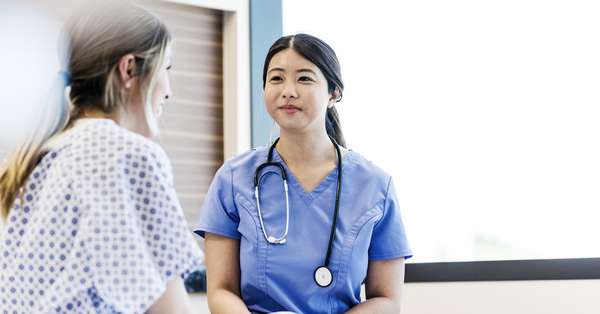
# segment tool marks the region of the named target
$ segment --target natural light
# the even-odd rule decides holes
[[[600,256],[600,248],[595,244],[600,235],[600,111],[600,4],[596,1],[543,1],[539,0],[479,1],[474,0],[370,1],[369,5],[351,1],[283,0],[284,34],[306,32],[322,38],[335,49],[341,62],[345,83],[344,100],[339,105],[344,130],[350,147],[373,161],[393,175],[414,256],[413,262],[594,257]]]

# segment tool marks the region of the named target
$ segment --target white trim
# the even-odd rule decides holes
[[[251,144],[250,74],[249,9],[249,1],[245,0],[243,8],[235,12],[224,12],[223,50],[224,52],[223,65],[224,84],[223,88],[224,98],[224,156],[225,160],[250,149]]]
[[[244,7],[248,7],[248,0],[163,0],[163,1],[188,5],[218,10],[223,11],[244,13],[243,12]]]
[[[168,2],[177,3],[201,7],[223,11],[223,119],[224,161],[232,157],[250,149],[251,145],[250,74],[249,9],[249,0],[162,0]]]

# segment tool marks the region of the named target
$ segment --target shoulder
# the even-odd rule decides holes
[[[370,160],[356,151],[349,151],[347,155],[348,164],[351,172],[360,178],[371,181],[381,186],[386,189],[390,183],[391,177],[387,172]]]
[[[78,156],[83,160],[90,160],[93,162],[86,167],[92,167],[105,168],[109,170],[114,169],[115,164],[121,166],[116,168],[148,168],[152,171],[162,171],[164,176],[171,176],[171,166],[167,155],[161,146],[147,138],[126,129],[109,120],[97,120],[88,122],[73,134],[72,147],[72,151],[73,155]]]
[[[157,159],[162,160],[167,159],[166,154],[162,147],[155,142],[143,136],[128,130],[112,122],[105,123],[99,123],[94,126],[97,132],[94,137],[100,144],[105,145],[114,151],[121,152],[124,154],[145,155],[152,156]]]
[[[253,148],[232,158],[228,160],[223,164],[222,169],[226,169],[234,173],[242,173],[246,174],[249,169],[252,173],[256,167],[261,164],[267,161],[268,147],[260,147],[256,148]]]
[[[257,148],[254,148],[229,159],[218,169],[214,177],[213,182],[215,184],[228,184],[233,185],[239,188],[242,187],[251,187],[253,184],[253,179],[255,171],[259,165],[267,161],[268,147],[261,147]]]

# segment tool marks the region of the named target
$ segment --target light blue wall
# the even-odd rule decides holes
[[[272,125],[272,121],[266,112],[263,100],[262,77],[262,69],[265,57],[269,48],[275,40],[282,36],[282,0],[250,0],[250,55],[251,65],[250,69],[251,75],[251,127],[252,131],[251,140],[251,145],[255,147],[267,144],[269,137],[269,133]]]

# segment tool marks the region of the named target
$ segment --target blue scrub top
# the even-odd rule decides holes
[[[412,254],[407,241],[391,177],[379,168],[356,152],[350,151],[343,157],[342,184],[339,213],[330,264],[334,280],[329,287],[321,288],[314,282],[314,270],[324,263],[333,219],[337,180],[337,168],[330,172],[314,190],[307,194],[274,149],[273,160],[282,163],[288,177],[290,217],[287,244],[269,244],[262,233],[254,193],[254,175],[256,168],[267,160],[268,146],[247,152],[226,162],[218,171],[205,198],[198,225],[194,232],[203,237],[205,232],[240,240],[241,296],[249,310],[256,313],[283,311],[302,313],[341,313],[360,303],[360,288],[366,277],[369,260],[409,258]],[[276,167],[268,167],[262,171],[260,183],[260,202],[263,221],[268,234],[277,237],[283,234],[285,227],[285,193],[280,175]]]

